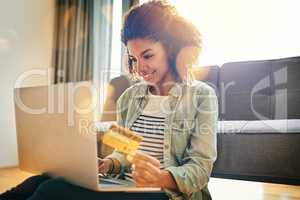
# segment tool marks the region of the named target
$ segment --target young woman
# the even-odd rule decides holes
[[[186,74],[187,70],[177,68],[179,52],[189,46],[200,49],[200,34],[196,28],[179,15],[174,7],[162,1],[151,1],[133,9],[126,16],[122,33],[122,41],[127,46],[130,71],[143,80],[142,82],[134,85],[125,91],[119,99],[117,107],[117,121],[119,125],[126,127],[142,135],[144,139],[137,154],[133,158],[133,166],[132,175],[126,174],[139,186],[163,187],[170,196],[175,197],[180,195],[187,199],[209,199],[210,197],[207,187],[208,180],[216,157],[216,137],[215,133],[217,120],[217,99],[212,88],[201,82],[188,80]],[[113,169],[115,174],[128,169],[131,165],[122,153],[116,151],[100,162],[100,170],[107,173]]]
[[[216,158],[216,134],[217,112],[217,99],[213,89],[203,82],[192,80],[188,72],[186,64],[193,64],[194,58],[187,59],[182,52],[186,49],[196,49],[192,55],[198,56],[201,45],[200,33],[194,26],[179,15],[176,9],[165,1],[151,1],[131,9],[126,16],[122,31],[122,41],[127,46],[129,70],[134,76],[139,77],[142,81],[128,88],[120,97],[117,104],[117,121],[119,125],[126,127],[142,135],[143,140],[138,151],[129,162],[126,156],[120,152],[116,151],[99,162],[99,171],[103,173],[124,173],[126,178],[134,181],[137,186],[146,187],[161,187],[166,192],[152,198],[163,199],[211,199],[207,186],[213,165]],[[128,198],[151,199],[151,194],[142,194],[138,197],[131,196],[125,197],[115,193],[95,193],[59,180],[50,180],[44,181],[29,199],[33,200],[40,199],[64,199],[60,198],[63,192],[65,198],[81,199],[81,197],[85,199],[107,198],[114,199]]]

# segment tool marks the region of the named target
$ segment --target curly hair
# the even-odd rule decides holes
[[[168,61],[172,71],[175,75],[176,78],[178,78],[178,73],[176,69],[176,59],[177,55],[182,48],[188,46],[195,46],[201,49],[201,35],[198,29],[190,22],[181,16],[179,14],[176,8],[167,1],[163,0],[153,0],[148,2],[141,5],[136,6],[129,10],[124,19],[123,27],[121,33],[122,42],[127,46],[127,42],[134,39],[149,39],[160,42],[163,44],[167,51],[168,57]],[[132,73],[133,71],[133,67],[129,58],[128,61],[129,72]]]

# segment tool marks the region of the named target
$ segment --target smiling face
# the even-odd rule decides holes
[[[170,68],[168,61],[168,56],[167,51],[163,45],[159,42],[154,41],[150,39],[135,39],[128,41],[127,46],[129,55],[129,59],[130,59],[133,66],[134,71],[141,77],[150,85],[156,86],[160,91],[160,93],[166,90],[170,89],[170,87],[175,81],[175,77]]]

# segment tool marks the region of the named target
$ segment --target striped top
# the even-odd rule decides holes
[[[167,113],[168,109],[168,105],[167,101],[169,96],[160,96],[149,94],[149,100],[142,113],[135,121],[130,129],[134,131],[143,136],[143,139],[138,150],[141,152],[156,158],[160,161],[160,168],[163,169],[164,167],[163,154],[164,134],[165,124],[165,120]],[[131,175],[132,174],[126,173],[125,176],[126,179],[132,180]]]

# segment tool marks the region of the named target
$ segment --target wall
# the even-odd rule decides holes
[[[54,0],[2,0],[0,8],[0,92],[1,96],[0,101],[0,109],[1,113],[0,118],[0,167],[11,166],[17,165],[18,161],[17,154],[15,123],[13,97],[13,89],[18,78],[23,74],[33,69],[45,69],[50,68],[51,64],[51,58],[53,38],[54,18]],[[44,76],[31,76],[24,81],[20,86],[28,86],[43,85],[47,84],[47,78]]]
[[[222,64],[231,61],[240,61],[262,59],[269,59],[287,57],[300,56],[300,28],[299,24],[300,14],[299,10],[300,4],[300,0],[249,0],[245,1],[237,0],[193,0],[189,1],[175,0],[171,0],[177,5],[182,14],[195,23],[199,28],[203,37],[203,51],[200,60],[200,64],[207,65]]]

